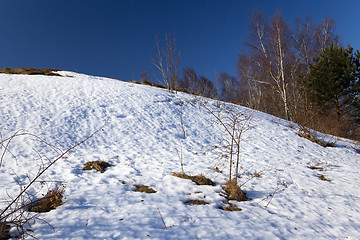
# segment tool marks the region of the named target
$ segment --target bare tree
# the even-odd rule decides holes
[[[194,68],[192,67],[188,67],[183,69],[183,79],[180,81],[179,86],[181,89],[185,89],[193,93],[197,93],[197,89],[198,77]]]
[[[311,100],[309,91],[306,87],[308,84],[308,77],[310,73],[310,67],[313,63],[313,57],[319,55],[322,49],[329,46],[332,43],[339,43],[339,36],[335,34],[334,30],[335,28],[335,21],[327,16],[322,22],[315,26],[311,18],[308,16],[303,19],[296,19],[295,29],[293,33],[294,45],[296,53],[295,57],[298,64],[295,75],[296,78],[297,90],[293,97],[297,101],[293,101],[293,112],[294,120],[302,125],[313,125],[309,122],[313,122],[315,115],[318,115],[318,110],[316,105]]]
[[[298,25],[298,29],[296,37],[289,28],[287,23],[282,17],[278,11],[268,24],[263,14],[255,13],[251,19],[251,33],[248,45],[250,48],[250,54],[245,54],[239,55],[238,66],[239,77],[247,79],[249,90],[249,105],[258,109],[265,108],[271,113],[275,114],[288,120],[293,120],[293,116],[298,104],[296,104],[299,99],[299,74],[302,70],[302,66],[309,66],[312,56],[313,47],[310,43],[314,37],[310,36],[311,26],[309,21]],[[269,100],[272,101],[270,106]]]
[[[180,53],[177,49],[175,34],[165,34],[165,46],[161,47],[157,39],[156,42],[157,53],[155,57],[152,57],[152,62],[155,67],[159,70],[161,74],[161,78],[160,82],[161,82],[170,90],[168,91],[174,90],[178,88],[178,64],[180,57]]]
[[[248,93],[246,105],[251,108],[259,110],[265,110],[261,108],[265,105],[263,103],[264,97],[264,84],[262,84],[261,79],[263,79],[261,76],[261,71],[259,71],[260,63],[250,56],[244,54],[240,54],[238,58],[238,68],[239,82],[243,82],[247,84],[247,89]]]
[[[150,85],[153,83],[151,83],[152,81],[146,69],[143,69],[141,73],[141,83],[143,84]]]
[[[184,90],[186,90],[194,94],[208,97],[212,97],[216,96],[216,90],[213,83],[209,79],[204,76],[198,76],[195,71],[193,67],[183,68],[183,80],[179,79],[178,84],[179,89]]]

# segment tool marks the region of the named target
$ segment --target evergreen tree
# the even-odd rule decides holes
[[[358,50],[356,54],[353,53],[353,49],[349,45],[347,50],[336,44],[332,44],[332,45],[323,49],[318,57],[314,58],[314,62],[310,68],[309,80],[306,87],[309,91],[311,97],[323,110],[325,114],[332,110],[335,110],[339,119],[343,115],[343,111],[356,104],[359,97],[359,71],[360,67],[359,60],[360,55]]]

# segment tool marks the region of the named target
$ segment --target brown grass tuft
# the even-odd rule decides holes
[[[140,82],[136,81],[129,81],[129,83],[140,84]]]
[[[218,173],[222,173],[222,171],[217,167],[211,169]]]
[[[194,182],[198,185],[209,185],[214,186],[215,184],[211,179],[207,178],[203,175],[201,174],[194,176],[188,175],[184,173],[174,173],[171,175],[184,179],[188,179]]]
[[[151,85],[153,84],[145,79],[141,79],[141,83],[142,85],[146,85],[153,86]]]
[[[321,180],[330,182],[332,181],[324,176],[326,175],[321,175],[323,174],[319,175],[319,177]]]
[[[155,193],[158,192],[153,189],[145,185],[133,185],[138,189],[133,190],[136,192],[140,192],[151,193]]]
[[[208,202],[201,200],[189,200],[185,202],[185,204],[192,205],[205,205],[209,204]]]
[[[230,200],[242,201],[246,201],[247,199],[246,195],[237,184],[238,183],[234,180],[229,180],[225,185],[223,188],[227,196],[227,199]]]
[[[98,171],[102,173],[104,173],[109,166],[111,166],[108,162],[104,161],[92,161],[90,162],[86,162],[85,164],[85,168],[84,166],[83,170],[93,170],[93,169]]]
[[[325,170],[324,167],[320,166],[309,166],[308,168],[313,170],[317,170],[324,171]]]
[[[236,205],[231,203],[227,201],[223,201],[223,203],[227,204],[230,206],[226,206],[218,207],[222,210],[227,211],[242,211],[242,209],[237,207]]]
[[[33,203],[29,209],[30,212],[38,212],[40,213],[44,212],[48,212],[53,209],[54,209],[59,206],[62,205],[63,201],[62,202],[64,191],[65,193],[65,189],[63,185],[58,185],[52,190],[48,191],[48,193],[42,198],[37,200]]]

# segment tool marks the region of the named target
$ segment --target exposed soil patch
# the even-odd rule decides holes
[[[60,185],[54,188],[54,190],[48,191],[48,193],[42,198],[37,200],[33,203],[29,209],[30,212],[37,212],[41,213],[44,212],[48,212],[53,209],[54,209],[59,206],[62,205],[63,194],[65,190],[64,186]]]
[[[151,193],[155,193],[158,192],[153,189],[147,186],[143,185],[133,185],[138,189],[136,189],[133,191],[140,192]]]
[[[54,71],[58,71],[60,70],[52,69],[43,68],[45,69],[26,68],[21,67],[19,68],[6,68],[0,69],[0,73],[9,74],[17,74],[34,75],[38,75],[57,76],[61,76],[60,74],[56,73],[54,73]]]
[[[0,240],[4,240],[12,238],[11,237],[9,233],[11,226],[6,222],[0,222]]]
[[[209,204],[208,202],[201,200],[189,200],[185,202],[185,204],[192,205],[205,205]]]
[[[108,162],[104,161],[92,161],[90,162],[86,162],[85,164],[85,168],[84,166],[83,170],[93,170],[93,169],[98,171],[102,173],[103,173],[107,170],[105,169],[111,166]]]
[[[178,178],[188,179],[194,182],[198,185],[207,185],[214,186],[215,184],[211,179],[207,178],[203,175],[202,174],[194,176],[188,175],[184,173],[173,173],[173,176],[180,177]]]
[[[237,184],[235,180],[231,180],[227,182],[223,188],[227,196],[227,199],[230,200],[243,201],[247,201],[247,199],[246,195]]]

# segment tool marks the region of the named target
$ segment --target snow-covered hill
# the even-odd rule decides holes
[[[64,150],[85,138],[105,124],[104,128],[85,143],[76,148],[50,168],[42,179],[54,182],[61,181],[66,185],[64,204],[55,209],[39,215],[48,223],[37,221],[32,226],[33,234],[40,239],[360,239],[360,155],[349,141],[339,140],[335,148],[325,148],[298,136],[295,125],[266,114],[235,106],[239,110],[254,114],[249,130],[244,133],[241,149],[241,177],[238,183],[245,183],[242,187],[251,201],[233,203],[243,210],[231,213],[218,208],[224,205],[221,185],[227,180],[227,165],[219,159],[219,146],[227,134],[206,109],[201,106],[192,96],[184,93],[170,93],[163,89],[69,72],[59,72],[66,77],[46,76],[11,75],[0,74],[0,138],[5,139],[18,131],[33,133],[55,147]],[[33,137],[25,135],[12,139],[0,169],[0,209],[5,206],[10,196],[15,197],[19,190],[17,179],[27,183],[27,177],[33,178],[41,166],[58,155],[56,151]],[[203,174],[216,182],[216,186],[200,186],[191,181],[173,177],[172,172],[181,172],[179,156],[182,151],[185,172],[191,175]],[[82,170],[85,162],[97,160],[107,161],[112,165],[104,173]],[[151,194],[134,192],[135,184],[150,186],[158,192]],[[186,205],[186,200],[206,200],[208,205]],[[29,193],[46,192],[46,187],[37,184]],[[215,110],[217,104],[215,100],[207,100],[207,106]],[[180,121],[182,115],[186,136],[184,140]],[[224,171],[220,173],[213,170],[215,166]],[[332,181],[320,180],[320,174]]]

